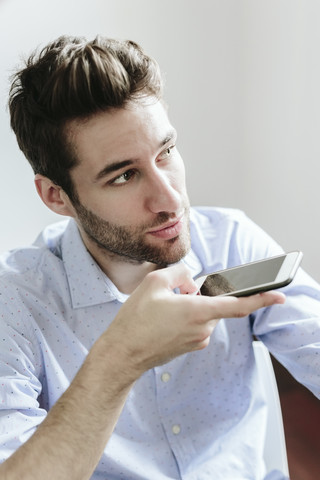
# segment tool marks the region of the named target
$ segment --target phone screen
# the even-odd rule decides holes
[[[261,285],[274,282],[277,277],[279,270],[284,262],[285,256],[278,256],[280,257],[271,258],[264,262],[259,262],[219,272],[208,276],[201,288],[201,293],[204,295],[214,296],[250,288]]]

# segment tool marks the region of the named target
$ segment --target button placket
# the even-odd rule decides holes
[[[164,371],[160,376],[160,378],[162,383],[167,384],[171,379],[171,373],[167,371]],[[176,436],[180,434],[181,430],[181,426],[178,424],[172,424],[171,429],[172,433]]]
[[[185,460],[183,455],[184,449],[184,434],[185,430],[184,421],[181,414],[180,403],[177,397],[177,390],[180,384],[178,375],[179,371],[174,365],[169,364],[154,368],[155,373],[156,393],[159,415],[162,426],[165,433],[165,437],[168,443],[168,447],[174,456],[180,470],[184,468]]]

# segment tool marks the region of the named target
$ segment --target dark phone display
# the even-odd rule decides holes
[[[200,290],[202,295],[213,296],[240,290],[272,282],[276,279],[280,268],[284,261],[285,256],[281,256],[276,258],[270,259],[268,261],[255,263],[245,266],[224,271],[214,274],[209,275],[206,279]]]

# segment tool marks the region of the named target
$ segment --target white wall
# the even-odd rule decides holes
[[[0,187],[0,250],[31,242],[43,226],[59,218],[44,207],[35,193],[31,169],[19,151],[9,127],[8,113],[5,109],[8,87],[8,76],[18,62],[20,56],[64,33],[94,36],[99,33],[120,38],[133,38],[158,60],[167,79],[166,98],[170,106],[171,119],[179,131],[179,148],[184,157],[189,175],[189,192],[193,204],[212,204],[242,208],[288,250],[299,248],[305,252],[303,266],[320,281],[320,256],[318,252],[318,236],[320,232],[319,206],[320,100],[319,89],[320,3],[315,0],[91,0],[0,0],[0,160],[1,164]]]

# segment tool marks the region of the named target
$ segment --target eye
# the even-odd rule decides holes
[[[161,152],[158,158],[160,160],[164,160],[170,157],[172,153],[172,151],[175,147],[175,145],[171,145]]]
[[[135,174],[134,170],[128,170],[120,175],[114,179],[110,181],[110,184],[115,185],[119,185],[127,183],[134,175]]]

